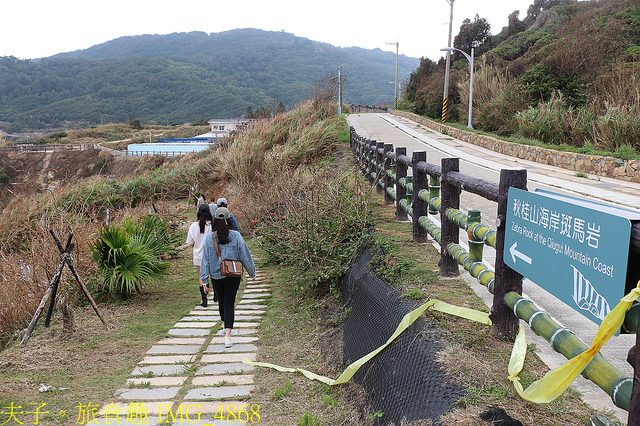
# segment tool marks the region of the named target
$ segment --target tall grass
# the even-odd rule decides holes
[[[529,101],[528,96],[523,96],[522,84],[517,80],[509,76],[493,66],[484,66],[474,73],[474,90],[473,123],[486,131],[501,134],[510,134],[514,125],[514,116],[516,112],[525,108]],[[459,83],[459,88],[461,100],[459,108],[462,111],[468,111],[469,80]],[[461,112],[461,116],[467,116]]]
[[[537,139],[543,142],[558,145],[565,144],[580,147],[591,145],[596,149],[610,152],[623,151],[631,147],[640,150],[640,105],[615,105],[605,102],[604,111],[599,115],[593,104],[577,108],[566,105],[561,94],[557,93],[547,102],[542,102],[536,107],[530,107],[526,110],[516,114],[516,120],[519,134],[525,137]]]
[[[566,143],[570,145],[580,145],[574,136],[575,122],[575,110],[572,106],[568,106],[562,94],[558,92],[554,92],[548,102],[541,102],[535,107],[530,107],[516,114],[516,120],[520,134],[525,137],[537,139],[544,142],[554,144],[558,144]]]
[[[547,143],[556,144],[565,144],[582,147],[588,144],[599,150],[624,152],[631,148],[640,151],[640,87],[640,64],[634,60],[630,62],[619,61],[611,65],[610,72],[599,77],[589,89],[588,97],[591,101],[586,105],[578,107],[568,106],[561,94],[555,93],[549,101],[540,103],[535,107],[530,107],[516,114],[516,133],[523,136],[535,138]]]
[[[593,127],[593,137],[594,145],[609,150],[618,150],[625,146],[631,146],[640,152],[640,104],[619,106],[610,104],[606,101],[604,114],[599,116]]]

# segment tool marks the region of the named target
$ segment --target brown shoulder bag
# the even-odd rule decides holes
[[[224,260],[220,259],[221,268],[221,275],[228,277],[241,277],[243,273],[243,267],[241,262],[236,260]],[[213,232],[213,237],[216,253],[219,258],[220,258],[220,253],[215,232]]]

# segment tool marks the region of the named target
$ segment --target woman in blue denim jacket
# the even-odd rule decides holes
[[[220,317],[224,321],[225,337],[225,347],[231,347],[233,343],[231,339],[231,332],[233,328],[235,299],[242,277],[227,277],[220,274],[220,260],[239,260],[251,278],[255,278],[255,265],[246,243],[239,232],[231,229],[229,209],[220,206],[215,212],[212,229],[205,239],[200,274],[202,282],[207,282],[210,277],[218,299]],[[213,239],[215,235],[220,252],[220,257],[217,255]]]

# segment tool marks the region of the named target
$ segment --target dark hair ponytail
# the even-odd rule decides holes
[[[225,219],[215,218],[213,222],[212,231],[217,233],[215,234],[219,244],[225,244],[230,242],[229,233],[229,227]]]
[[[200,211],[197,213],[197,217],[199,225],[199,229],[201,234],[204,234],[207,222],[212,220],[210,213],[209,215],[205,214],[201,214]]]

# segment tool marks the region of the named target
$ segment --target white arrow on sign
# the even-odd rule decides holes
[[[512,260],[515,265],[516,261],[516,257],[531,265],[532,261],[531,257],[527,256],[523,253],[517,250],[516,251],[517,243],[518,242],[514,242],[514,244],[510,247],[509,251],[512,257]]]

